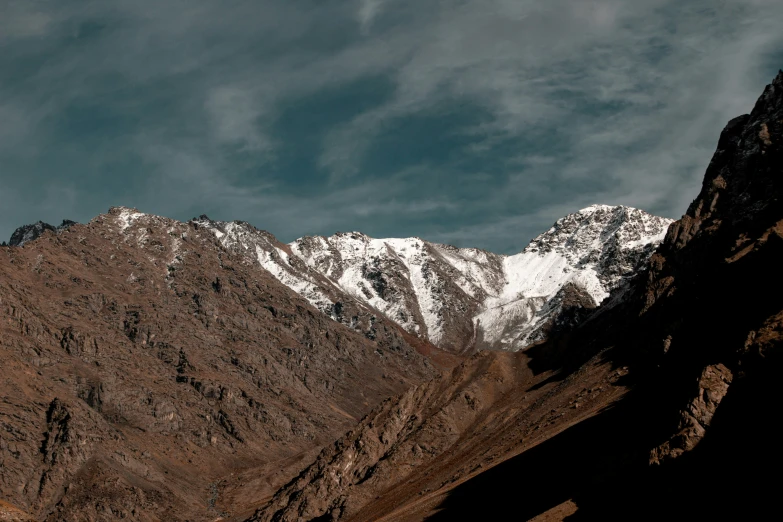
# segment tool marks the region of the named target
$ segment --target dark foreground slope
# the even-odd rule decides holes
[[[313,463],[256,512],[252,520],[465,520],[488,518],[555,520],[631,520],[681,517],[757,519],[777,514],[781,450],[776,429],[783,325],[783,71],[760,97],[751,114],[732,120],[723,131],[700,193],[681,220],[673,224],[649,266],[623,294],[614,297],[577,328],[519,354],[480,353],[438,380],[414,388],[397,399],[385,402],[351,431],[323,451]]]
[[[75,225],[57,234],[49,232],[21,247],[2,247],[0,258],[0,519],[21,519],[25,513],[37,520],[215,520],[256,506],[309,460],[312,452],[344,431],[382,400],[434,375],[433,367],[408,342],[397,326],[377,317],[372,340],[324,316],[265,271],[222,247],[212,234],[193,225],[141,214],[131,222],[129,210],[117,208],[85,225]]]

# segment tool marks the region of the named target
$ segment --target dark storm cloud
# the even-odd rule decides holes
[[[134,2],[0,0],[0,235],[5,238],[19,224],[36,220],[87,219],[117,203],[181,219],[205,212],[220,219],[245,219],[287,241],[301,235],[358,229],[375,236],[417,236],[440,241],[514,252],[561,215],[592,203],[627,204],[677,218],[694,195],[722,127],[729,118],[747,111],[783,62],[782,3],[771,0],[711,2],[581,0],[538,2],[503,0],[416,2],[404,0],[215,2],[199,0],[142,0]]]

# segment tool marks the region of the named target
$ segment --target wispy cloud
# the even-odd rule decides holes
[[[273,138],[264,132],[273,116],[269,113],[271,103],[265,103],[263,95],[256,90],[233,87],[218,87],[209,93],[205,104],[216,139],[220,143],[238,146],[254,151],[271,152],[273,148]]]
[[[86,2],[1,1],[3,15],[0,21],[0,183],[5,211],[0,217],[0,235],[7,236],[15,225],[54,214],[83,220],[117,202],[181,218],[207,210],[223,218],[244,218],[289,240],[302,234],[359,228],[376,234],[420,236],[507,251],[516,249],[563,214],[594,202],[624,203],[677,218],[694,194],[724,122],[750,109],[763,86],[783,63],[783,4],[776,0],[691,1],[554,0],[547,3],[512,0],[356,0],[349,2],[158,0]],[[29,187],[62,188],[62,201]]]
[[[16,1],[4,2],[4,15],[0,20],[0,38],[6,41],[13,40],[38,37],[45,34],[52,20],[51,16],[46,12],[38,9],[39,7],[34,2]]]
[[[359,0],[359,7],[357,11],[357,18],[359,22],[362,34],[368,34],[375,19],[381,12],[388,0]]]

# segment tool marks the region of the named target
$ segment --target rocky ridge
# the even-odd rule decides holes
[[[518,349],[544,339],[553,324],[564,323],[574,310],[595,308],[605,300],[611,292],[620,289],[630,278],[643,269],[654,251],[663,239],[672,220],[652,215],[640,210],[622,206],[594,205],[560,219],[546,232],[536,237],[521,253],[504,258],[504,285],[497,294],[487,298],[475,320],[479,326],[480,346],[491,348]]]
[[[228,222],[214,221],[203,215],[189,221],[198,229],[211,231],[224,248],[242,256],[249,263],[271,274],[282,283],[306,299],[316,308],[333,320],[361,333],[372,340],[376,335],[376,324],[381,318],[397,323],[394,319],[387,316],[364,300],[347,291],[297,256],[291,246],[280,242],[271,233],[259,229],[248,223],[240,221]],[[412,335],[406,337],[407,342],[414,344],[434,362],[447,367],[453,366],[457,360],[449,353],[436,349],[427,341]]]

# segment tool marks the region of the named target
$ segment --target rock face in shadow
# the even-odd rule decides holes
[[[414,388],[396,400],[387,401],[332,446],[326,447],[313,464],[277,493],[271,502],[253,516],[251,520],[278,521],[310,520],[322,516],[326,520],[374,520],[383,519],[416,520],[430,512],[445,493],[463,481],[503,461],[512,453],[537,444],[560,431],[562,427],[589,417],[620,398],[626,389],[617,382],[623,373],[596,359],[575,379],[556,380],[551,373],[533,374],[528,367],[524,353],[481,352],[440,379]],[[492,506],[473,500],[485,511],[492,513]]]
[[[193,225],[116,207],[85,225],[74,225],[57,234],[47,233],[18,247],[0,247],[0,467],[0,513],[25,513],[37,520],[211,520],[230,514],[244,517],[309,460],[312,453],[350,427],[379,402],[437,374],[435,367],[418,351],[437,350],[420,340],[408,343],[409,335],[379,315],[371,331],[349,328],[325,316],[261,268],[219,244],[213,234]]]
[[[672,459],[678,457],[691,450],[703,439],[715,413],[722,400],[726,395],[733,378],[732,372],[722,364],[705,366],[698,383],[698,395],[690,400],[687,407],[680,412],[681,419],[677,431],[670,440],[652,450],[650,460],[651,464],[660,464],[666,459]]]
[[[700,192],[682,219],[672,225],[646,270],[574,328],[563,327],[547,341],[504,359],[499,353],[479,354],[437,381],[419,386],[375,410],[258,510],[251,520],[423,520],[449,520],[499,516],[543,520],[656,520],[673,517],[768,518],[777,511],[777,481],[767,479],[783,464],[772,413],[778,409],[775,388],[782,371],[783,327],[783,71],[763,93],[750,115],[733,119],[723,131]]]

